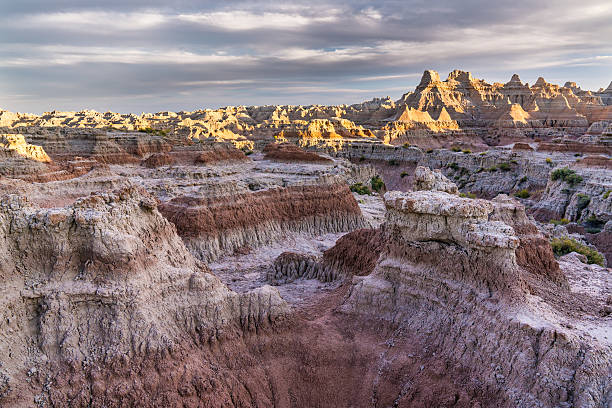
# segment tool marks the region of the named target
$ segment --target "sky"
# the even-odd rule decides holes
[[[553,83],[576,82],[584,89],[606,88],[612,79],[612,0],[383,0],[263,2],[259,1],[123,0],[0,0],[0,109],[41,114],[46,111],[91,109],[127,113],[191,110],[232,105],[301,104],[350,104],[388,95],[395,99],[417,86],[424,69],[438,70],[444,79],[452,69],[463,69],[488,82],[506,82],[517,72],[523,81],[533,83],[540,76]]]

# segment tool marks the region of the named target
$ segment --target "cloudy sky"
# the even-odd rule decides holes
[[[84,108],[130,112],[194,109],[232,105],[355,103],[386,94],[395,98],[416,86],[424,69],[437,69],[444,78],[454,68],[466,70],[488,81],[506,82],[514,72],[531,84],[541,75],[554,84],[572,80],[588,90],[607,86],[612,79],[612,0],[394,0],[333,2],[314,0],[292,2],[159,0],[22,0],[0,2],[0,108],[16,111],[39,113],[50,110],[78,110]]]

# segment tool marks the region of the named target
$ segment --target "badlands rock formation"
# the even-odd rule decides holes
[[[505,84],[490,84],[480,79],[473,78],[469,72],[454,70],[444,82],[436,71],[426,71],[414,92],[409,92],[396,101],[386,98],[377,98],[360,104],[332,106],[244,106],[186,112],[163,112],[139,115],[89,111],[71,112],[47,112],[40,116],[0,111],[0,127],[30,131],[36,128],[62,133],[65,128],[112,130],[120,134],[113,139],[129,138],[129,131],[152,129],[187,138],[223,140],[232,142],[240,148],[255,144],[260,148],[275,139],[295,141],[308,146],[332,143],[342,140],[382,141],[399,145],[408,142],[425,147],[446,146],[458,140],[463,140],[475,146],[503,144],[513,138],[532,139],[536,137],[547,139],[565,134],[582,135],[594,122],[612,122],[612,91],[609,87],[598,92],[583,91],[571,82],[563,86],[551,84],[540,78],[531,86],[524,84],[516,74]],[[90,134],[89,143],[102,145],[108,143],[99,131]],[[53,143],[70,139],[60,134]],[[144,149],[151,149],[157,142],[145,143]],[[133,143],[128,140],[114,141],[120,144]],[[51,143],[52,137],[46,137]]]
[[[231,252],[244,247],[257,246],[270,241],[285,231],[296,231],[319,235],[326,232],[347,232],[365,225],[357,204],[346,184],[335,183],[327,185],[322,179],[323,186],[305,185],[263,190],[250,193],[233,195],[229,201],[227,196],[213,197],[177,197],[161,205],[160,209],[166,218],[176,225],[178,232],[184,239],[188,247],[201,259],[208,260],[216,258],[219,254]]]
[[[607,407],[612,399],[612,273],[599,253],[612,263],[612,87],[591,93],[570,82],[561,87],[540,79],[530,87],[515,74],[507,84],[489,84],[464,71],[453,71],[445,81],[435,71],[426,71],[417,88],[398,99],[380,98],[354,105],[229,107],[213,110],[130,115],[85,111],[31,115],[0,111],[0,390],[0,406],[99,407],[139,406],[372,407]]]
[[[556,303],[559,296],[574,299],[596,309],[608,307],[595,297],[585,298],[572,293],[564,286],[540,276],[536,277],[518,265],[515,251],[520,241],[512,227],[500,221],[487,220],[495,205],[486,201],[461,198],[442,192],[419,192],[410,193],[386,193],[387,219],[383,227],[388,240],[373,272],[367,276],[354,278],[348,297],[341,307],[342,312],[378,321],[384,321],[397,328],[395,342],[419,351],[409,356],[408,361],[416,361],[426,356],[428,364],[419,366],[421,371],[432,370],[439,375],[460,368],[472,380],[476,379],[489,390],[503,390],[488,402],[488,406],[597,406],[610,395],[610,341],[604,333],[610,333],[610,321],[601,320],[605,328],[600,338],[592,338],[586,326],[563,323],[576,317],[563,303]],[[400,352],[390,348],[387,358],[391,367]],[[572,366],[571,375],[559,374],[567,371],[566,364]],[[585,349],[585,335],[591,345]],[[410,394],[411,383],[408,379],[407,388]]]
[[[42,209],[15,195],[3,196],[0,219],[2,234],[2,263],[0,269],[3,285],[1,330],[2,370],[3,382],[0,394],[7,405],[45,404],[82,406],[143,400],[151,388],[176,387],[172,379],[163,380],[154,367],[169,354],[184,352],[185,345],[214,343],[238,330],[254,330],[279,318],[287,311],[287,305],[273,288],[263,287],[251,293],[237,294],[231,291],[201,263],[191,256],[176,233],[175,227],[157,212],[155,201],[149,194],[135,189],[126,189],[115,192],[92,195],[64,208]],[[151,377],[140,385],[126,389],[131,377],[138,378],[138,371]],[[210,400],[220,402],[232,400],[230,395],[215,395]],[[112,380],[104,379],[110,369],[115,372]]]

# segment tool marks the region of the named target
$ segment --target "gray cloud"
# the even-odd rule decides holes
[[[27,0],[1,6],[0,30],[0,106],[12,110],[41,112],[45,110],[93,108],[98,110],[145,111],[215,107],[228,104],[303,103],[350,103],[387,94],[396,97],[419,82],[419,73],[431,67],[445,73],[455,68],[470,70],[490,81],[506,81],[514,71],[532,83],[539,74],[551,80],[575,80],[588,89],[606,86],[612,76],[612,25],[612,4],[607,0],[595,0],[581,4],[568,0],[549,1],[501,0],[492,5],[485,1],[367,1],[335,2],[314,0],[281,6],[268,2],[229,1],[225,2],[177,1],[169,5],[167,1],[96,2]]]

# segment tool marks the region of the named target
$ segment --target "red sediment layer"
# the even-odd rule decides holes
[[[516,142],[513,147],[513,150],[532,151],[534,151],[534,148],[529,145],[528,143]]]
[[[76,158],[78,159],[64,163],[51,163],[47,165],[48,171],[43,173],[32,174],[21,177],[24,181],[42,183],[67,180],[81,176],[89,172],[95,167],[99,168],[105,166],[97,161],[92,159],[84,159]]]
[[[211,164],[226,161],[244,161],[248,160],[247,156],[240,150],[231,145],[212,145],[206,147],[204,150],[198,153],[194,160],[194,164]]]
[[[264,157],[265,159],[281,161],[313,162],[327,163],[333,161],[315,153],[306,151],[296,145],[289,143],[277,144],[279,143],[271,143],[266,146],[263,151],[265,153]]]
[[[546,143],[544,142],[539,144],[537,151],[569,152],[586,153],[600,153],[609,155],[612,154],[612,148],[603,145],[587,144],[575,142],[561,143]]]
[[[559,284],[567,285],[567,280],[560,268],[554,256],[552,249],[548,240],[540,236],[523,236],[519,235],[520,243],[519,247],[515,251],[517,262],[519,266],[533,274],[538,276],[542,276],[549,280]]]
[[[119,153],[101,154],[95,154],[89,157],[96,160],[101,163],[106,164],[118,164],[116,165],[125,164],[139,164],[140,160],[139,158],[126,152],[117,152]]]
[[[608,169],[612,169],[612,160],[605,156],[601,155],[589,155],[575,163],[580,166],[591,167],[602,167]]]
[[[141,162],[141,165],[148,168],[153,168],[170,165],[174,164],[174,158],[167,153],[156,153]]]
[[[342,216],[349,214],[357,216],[362,215],[358,205],[348,187],[342,184],[332,184],[320,186],[293,186],[285,188],[278,188],[234,195],[217,197],[178,197],[168,202],[159,205],[159,209],[166,218],[176,225],[179,234],[183,237],[215,236],[223,231],[241,228],[247,228],[268,221],[288,222],[302,219],[313,216]]]
[[[399,406],[421,407],[450,406],[461,408],[501,405],[501,393],[491,391],[472,379],[470,371],[449,359],[425,356],[422,352],[426,340],[420,335],[395,336],[395,347],[390,348],[384,340],[394,332],[382,322],[359,323],[329,312],[343,300],[344,287],[331,294],[329,305],[321,302],[304,312],[329,317],[311,322],[301,317],[294,318],[283,327],[259,331],[257,335],[233,338],[212,345],[186,340],[174,345],[171,353],[150,353],[140,356],[111,359],[99,364],[54,364],[53,384],[48,393],[52,406],[221,407],[350,407],[371,407],[372,395],[376,395],[377,405],[390,407],[399,401]],[[379,362],[381,354],[389,357],[381,382]],[[40,387],[45,381],[43,374],[36,374],[29,380]],[[407,393],[399,393],[407,380],[412,385]],[[20,387],[27,389],[25,382]]]
[[[323,255],[324,263],[338,268],[339,272],[349,275],[357,275],[361,276],[371,274],[386,243],[384,235],[380,229],[360,229],[349,233],[340,238],[333,247],[327,250]]]

